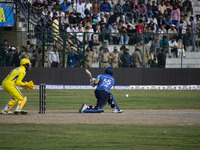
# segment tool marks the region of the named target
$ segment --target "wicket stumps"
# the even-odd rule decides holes
[[[43,83],[39,85],[39,113],[41,114],[45,114],[46,110],[46,84]]]

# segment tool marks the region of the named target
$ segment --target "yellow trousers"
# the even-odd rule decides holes
[[[11,84],[8,82],[4,82],[3,81],[2,86],[4,90],[5,91],[10,95],[11,95],[14,100],[19,100],[24,98],[23,94],[21,92],[16,85],[12,84]]]

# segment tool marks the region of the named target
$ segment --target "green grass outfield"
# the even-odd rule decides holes
[[[18,124],[4,124],[0,123],[0,149],[38,149],[81,149],[98,150],[105,149],[114,150],[118,149],[122,150],[126,149],[131,150],[137,149],[138,150],[166,150],[170,149],[183,150],[195,150],[200,149],[200,126],[190,125],[120,125],[76,124]],[[190,91],[152,90],[111,90],[120,108],[125,110],[142,109],[200,109],[200,91],[194,90]],[[92,104],[96,104],[96,100],[94,97],[94,90],[47,90],[47,110],[78,110],[82,103]],[[38,110],[39,98],[39,94],[38,90],[34,90],[29,93],[23,90],[24,95],[28,96],[28,101],[24,108],[26,110]],[[2,109],[10,98],[10,96],[2,90],[0,90],[0,108]],[[104,109],[110,109],[107,105]],[[129,94],[128,98],[124,95]]]
[[[200,150],[200,135],[199,126],[159,126],[117,125],[89,125],[77,124],[65,125],[23,124],[0,124],[0,149],[3,150],[7,149],[20,150],[22,149],[25,150],[35,149],[40,150],[44,149],[59,150],[72,150],[76,149],[83,150],[81,149],[88,150],[135,150],[174,150],[172,149],[181,150]]]
[[[200,109],[200,91],[196,90],[184,90],[180,91],[168,90],[112,90],[114,97],[121,109],[127,110],[138,109]],[[96,103],[96,99],[94,95],[94,90],[47,90],[47,110],[78,110],[83,102],[89,105],[93,104],[94,106]],[[22,93],[28,97],[28,101],[24,108],[24,109],[29,110],[38,110],[39,102],[39,90],[34,90],[29,93],[22,89]],[[10,97],[7,93],[0,89],[0,108],[4,107]],[[111,108],[105,105],[104,109],[109,109]],[[127,93],[130,97],[125,97]]]

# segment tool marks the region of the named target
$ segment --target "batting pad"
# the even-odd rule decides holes
[[[95,110],[91,109],[86,109],[86,110],[82,112],[87,113],[101,113],[105,111],[100,109]]]

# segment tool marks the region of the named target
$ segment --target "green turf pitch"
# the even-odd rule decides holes
[[[149,126],[127,125],[85,125],[81,124],[59,125],[18,124],[0,124],[0,149],[5,150],[9,149],[18,150],[29,150],[31,149],[36,150],[40,150],[44,149],[49,150],[54,150],[58,149],[63,150],[200,150],[200,133],[199,126]]]
[[[197,90],[180,91],[166,90],[112,90],[114,97],[121,109],[128,110],[135,109],[200,109],[200,92]],[[47,90],[47,110],[78,110],[83,102],[89,105],[96,105],[96,99],[94,95],[94,90]],[[38,110],[39,102],[39,90],[34,90],[29,93],[22,89],[22,93],[28,97],[28,100],[24,108],[26,110]],[[10,97],[7,93],[0,89],[0,108],[4,107]],[[111,108],[105,105],[104,109],[109,109]],[[130,97],[125,97],[127,93]]]

